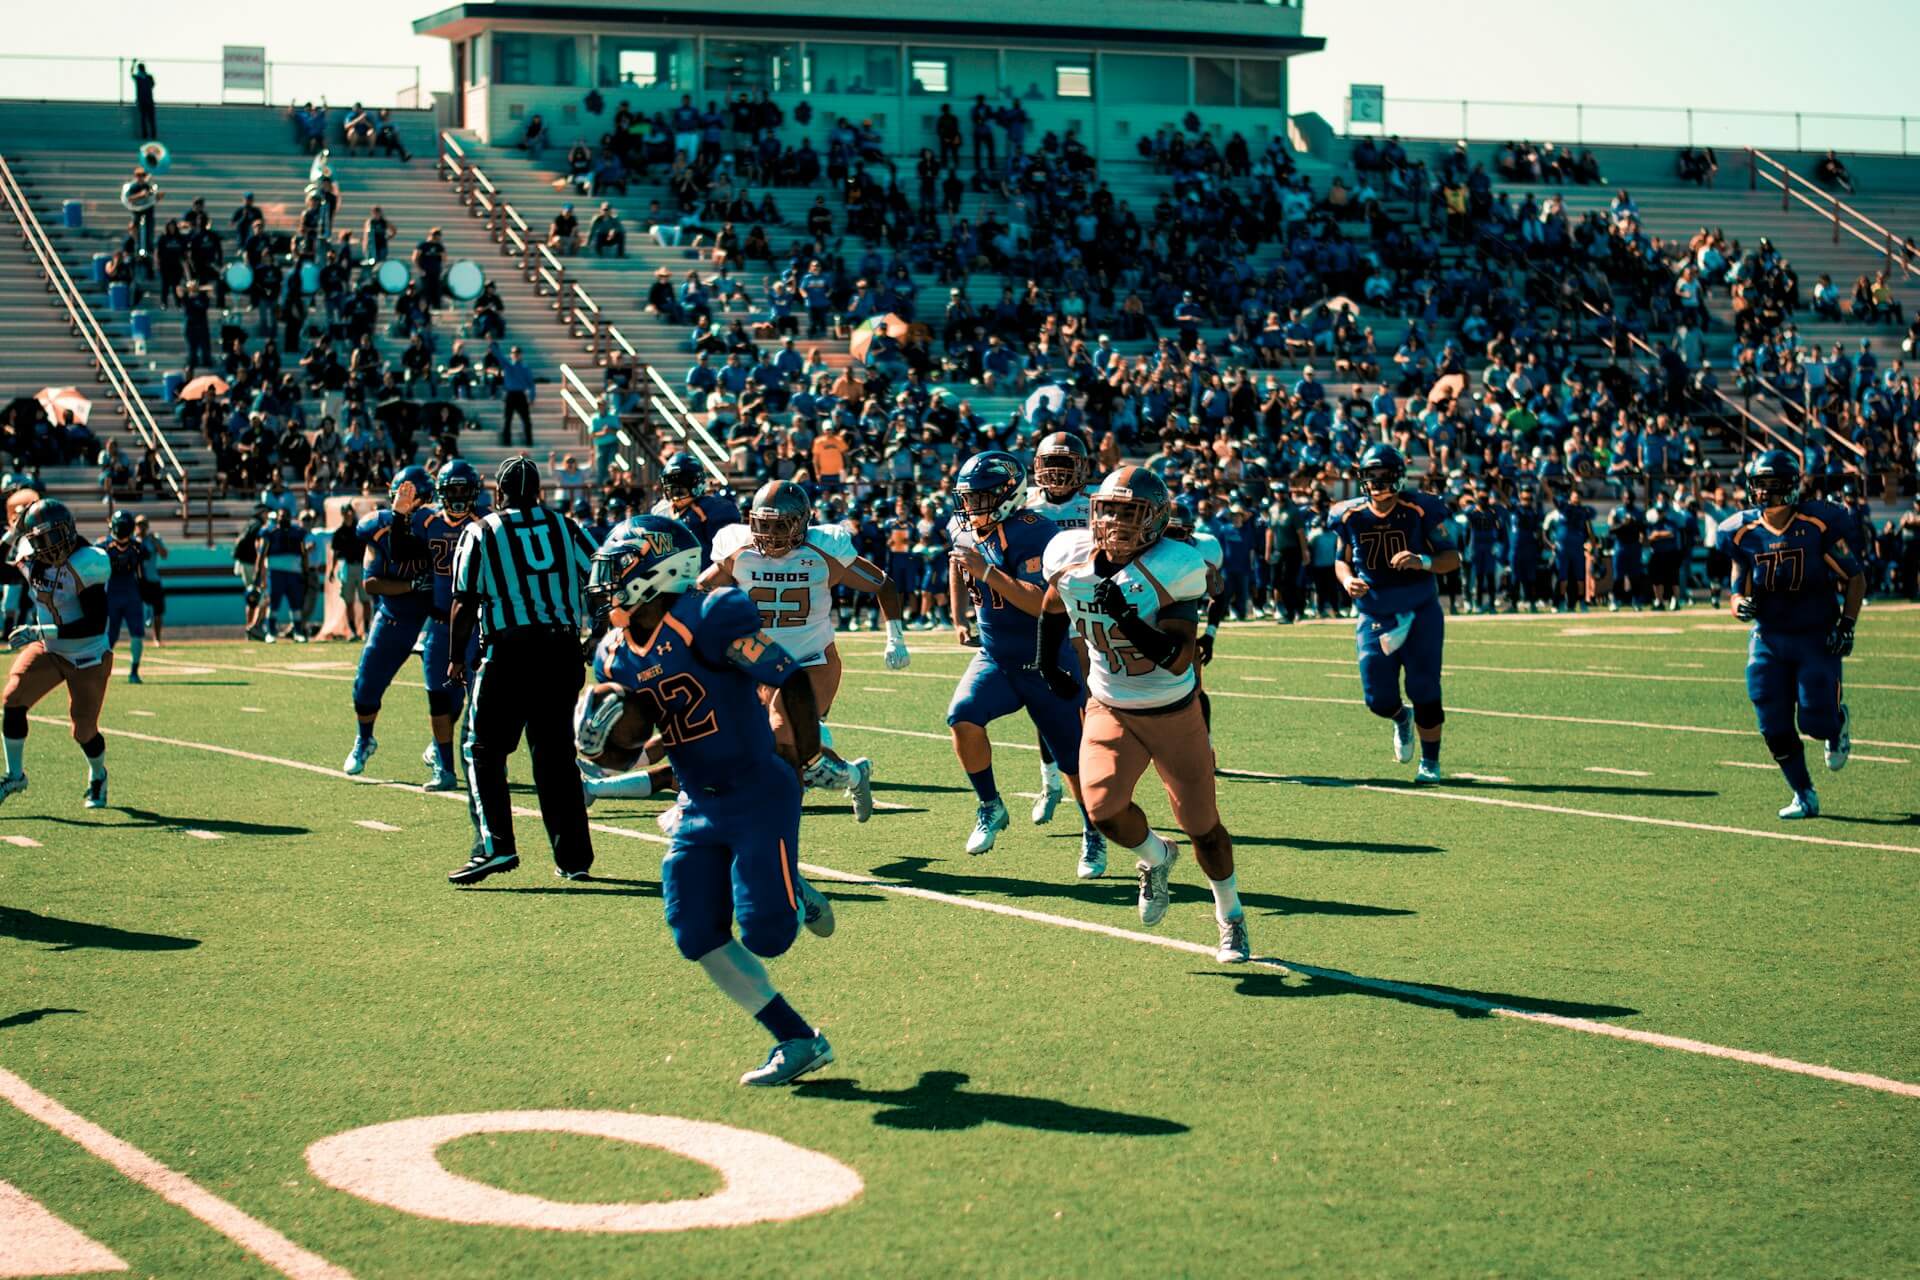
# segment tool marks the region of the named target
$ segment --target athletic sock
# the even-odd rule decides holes
[[[106,741],[103,734],[97,731],[93,737],[80,745],[88,763],[90,779],[96,782],[104,780],[107,774],[104,758],[106,747]]]
[[[771,1000],[753,1016],[778,1041],[784,1041],[813,1038],[814,1029],[797,1014],[783,996],[775,994]]]
[[[697,961],[717,987],[749,1014],[757,1016],[777,995],[764,964],[737,940],[730,938],[727,942],[702,956]]]
[[[1769,747],[1787,782],[1796,795],[1813,790],[1813,782],[1806,762],[1804,745],[1797,734],[1792,736],[1790,746],[1785,742],[1770,742]]]
[[[1076,802],[1083,821],[1083,830],[1088,833],[1099,834],[1097,826],[1083,803]]]
[[[139,638],[130,638],[130,663],[132,673],[137,675],[143,651],[143,641]]]
[[[1437,764],[1440,758],[1441,748],[1441,741],[1437,739],[1432,740],[1420,739],[1420,754],[1423,762]]]
[[[1216,918],[1220,923],[1243,916],[1243,909],[1237,890],[1237,875],[1230,874],[1226,878],[1219,880],[1208,879],[1215,902]]]
[[[437,758],[442,769],[451,773],[454,769],[453,747],[451,740],[443,742],[436,740],[434,744]]]
[[[650,774],[642,769],[623,774],[586,779],[586,789],[597,799],[644,799],[652,795],[653,789]]]
[[[25,738],[7,737],[0,741],[4,743],[4,754],[7,776],[13,777],[20,776],[23,772],[23,763]]]
[[[370,720],[357,721],[357,738],[360,743],[365,744],[373,741],[374,733],[374,722]]]
[[[1043,760],[1041,767],[1041,783],[1044,792],[1058,792],[1063,788],[1062,775],[1057,763],[1051,760]]]
[[[1128,851],[1133,854],[1137,863],[1144,863],[1153,867],[1162,866],[1168,861],[1171,853],[1171,847],[1153,831],[1149,830],[1147,837],[1141,844],[1128,847]]]
[[[967,776],[977,795],[982,803],[992,803],[998,799],[997,786],[991,765],[977,771],[968,771]]]

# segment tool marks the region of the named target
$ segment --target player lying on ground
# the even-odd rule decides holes
[[[588,759],[604,758],[611,738],[636,704],[645,726],[626,725],[627,742],[656,731],[682,787],[683,806],[661,869],[665,915],[677,948],[775,1038],[766,1062],[740,1079],[746,1085],[780,1085],[833,1061],[832,1046],[775,989],[763,962],[789,950],[801,924],[823,938],[835,928],[830,904],[798,872],[801,776],[823,780],[828,772],[817,739],[818,710],[809,673],[761,629],[759,609],[737,588],[697,592],[700,549],[692,532],[674,520],[650,515],[633,518],[624,534],[595,553],[588,591],[589,606],[612,624],[594,655],[594,688],[576,719],[576,747]],[[758,691],[764,687],[782,705],[794,746],[777,745]]]

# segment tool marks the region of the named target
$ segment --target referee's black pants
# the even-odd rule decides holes
[[[526,734],[539,808],[559,871],[586,872],[594,861],[584,795],[576,760],[571,716],[584,678],[578,639],[571,629],[527,627],[488,640],[472,684],[470,713],[464,747],[470,808],[479,847],[490,854],[518,853],[513,830],[512,799],[507,780],[507,761]]]

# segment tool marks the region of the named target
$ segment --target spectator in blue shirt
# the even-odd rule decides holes
[[[710,367],[708,354],[703,351],[696,356],[695,362],[686,373],[684,383],[688,389],[691,407],[696,410],[705,410],[709,398],[720,386],[719,375]]]
[[[516,413],[522,421],[526,446],[531,448],[533,442],[530,409],[536,395],[535,377],[532,371],[523,361],[521,348],[515,346],[510,349],[509,358],[502,368],[502,386],[504,397],[501,444],[509,447],[512,443],[512,424]]]

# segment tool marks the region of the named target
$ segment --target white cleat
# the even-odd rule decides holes
[[[437,764],[438,755],[435,743],[431,739],[421,753],[422,763],[432,768]]]
[[[1406,712],[1403,717],[1392,722],[1393,736],[1393,751],[1396,762],[1403,764],[1410,762],[1415,758],[1415,735],[1411,712]]]
[[[1105,838],[1098,831],[1084,830],[1081,852],[1076,869],[1077,878],[1083,880],[1096,879],[1104,875],[1108,868],[1107,848]]]
[[[849,781],[844,793],[852,802],[854,816],[857,823],[865,823],[871,818],[874,807],[871,782],[872,767],[870,759],[862,757],[848,763]]]
[[[1850,714],[1847,704],[1842,703],[1840,707],[1840,718],[1839,727],[1836,737],[1825,744],[1824,757],[1825,765],[1829,771],[1837,772],[1845,768],[1850,757],[1851,744],[1850,725]]]
[[[1432,784],[1442,782],[1443,774],[1437,762],[1422,759],[1418,766],[1414,780],[1416,784]]]
[[[1244,914],[1219,923],[1219,944],[1216,954],[1216,962],[1222,964],[1236,964],[1247,963],[1251,958],[1250,944]]]
[[[835,914],[830,900],[802,876],[798,880],[802,921],[807,930],[816,936],[824,938],[832,936],[836,928]]]
[[[358,776],[363,772],[366,765],[378,749],[377,741],[371,737],[364,739],[357,739],[343,766],[343,772],[351,776]]]
[[[83,804],[86,809],[105,809],[108,804],[108,778],[103,774],[97,778],[90,778],[87,788],[83,793]]]
[[[1063,798],[1064,788],[1057,778],[1050,781],[1043,779],[1043,789],[1034,803],[1031,813],[1031,820],[1034,825],[1045,825],[1050,822]]]
[[[777,1086],[789,1083],[805,1074],[835,1061],[834,1053],[826,1038],[816,1030],[810,1038],[783,1041],[775,1045],[763,1066],[746,1073],[739,1079],[744,1086]]]
[[[1778,811],[1778,817],[1783,820],[1796,820],[1820,816],[1820,806],[1817,794],[1814,790],[1810,789],[1804,792],[1796,794],[1790,804]]]
[[[1164,841],[1169,849],[1166,861],[1156,868],[1142,860],[1136,864],[1139,880],[1138,912],[1142,923],[1150,927],[1158,924],[1166,913],[1169,903],[1169,882],[1170,872],[1179,855],[1179,846],[1171,841]]]
[[[0,776],[0,801],[26,790],[28,786],[27,776],[23,773]]]
[[[1008,828],[1010,821],[1007,809],[999,798],[989,802],[982,802],[977,806],[976,823],[966,842],[965,851],[971,855],[985,854],[993,848],[998,834]]]

